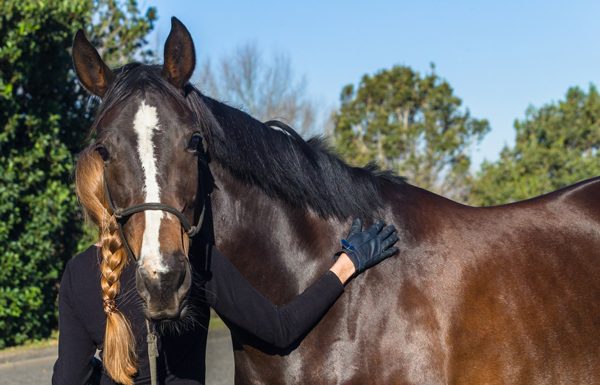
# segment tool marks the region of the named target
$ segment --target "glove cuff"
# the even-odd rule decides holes
[[[334,262],[337,261],[337,260],[342,253],[345,253],[345,251],[341,250],[333,254],[332,258]]]

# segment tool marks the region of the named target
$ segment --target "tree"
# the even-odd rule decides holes
[[[146,10],[145,14],[141,15],[136,0],[117,1],[113,0],[95,0],[92,12],[97,23],[88,23],[87,32],[90,41],[98,51],[104,62],[111,67],[118,66],[136,60],[147,63],[154,62],[156,58],[156,52],[147,48],[147,42],[145,38],[152,29],[157,18],[156,8],[150,7]]]
[[[4,0],[0,5],[0,249],[0,347],[20,343],[27,339],[46,337],[56,325],[55,306],[57,283],[66,261],[75,253],[77,241],[81,234],[81,219],[72,184],[73,154],[81,149],[91,121],[91,113],[87,95],[76,82],[71,63],[70,48],[73,36],[77,29],[86,27],[89,36],[106,49],[106,55],[120,59],[134,57],[144,45],[144,36],[151,30],[156,13],[152,8],[141,18],[134,0],[119,3],[108,0],[65,0],[47,1],[25,0]],[[123,51],[111,50],[115,39]]]
[[[218,63],[216,72],[208,59],[203,63],[198,87],[208,95],[233,105],[244,110],[254,117],[262,121],[277,119],[284,121],[303,133],[308,133],[313,127],[315,121],[316,107],[306,96],[306,82],[304,78],[296,79],[290,60],[286,55],[280,53],[274,54],[271,62],[267,62],[258,47],[253,44],[247,44],[239,47],[231,54],[224,56]]]
[[[382,168],[391,169],[406,177],[414,184],[460,200],[466,199],[466,188],[469,175],[470,158],[467,151],[474,142],[479,142],[489,130],[489,122],[472,118],[468,110],[461,110],[462,100],[455,96],[451,86],[432,71],[424,76],[406,66],[395,66],[391,69],[379,71],[374,75],[364,75],[356,89],[352,84],[344,87],[341,94],[341,107],[334,117],[334,144],[338,152],[351,163],[359,165],[374,161]]]
[[[576,87],[568,89],[565,99],[556,103],[550,103],[540,108],[531,107],[527,109],[524,120],[515,121],[516,141],[513,148],[505,147],[502,151],[497,162],[484,162],[479,173],[473,183],[470,200],[473,204],[486,205],[505,203],[528,198],[560,188],[580,180],[600,174],[600,157],[598,151],[600,147],[600,96],[595,86],[590,86],[587,92]]]

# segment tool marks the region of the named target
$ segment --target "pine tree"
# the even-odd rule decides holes
[[[516,142],[513,147],[505,147],[501,153],[499,160],[495,162],[485,162],[473,183],[470,201],[477,205],[492,205],[530,198],[600,174],[600,96],[595,86],[590,86],[587,92],[576,87],[569,89],[564,100],[537,108],[531,107],[527,110],[524,119],[515,122]]]
[[[343,88],[341,95],[341,108],[335,115],[334,141],[337,151],[353,164],[360,165],[374,161],[382,168],[391,169],[401,175],[406,176],[411,183],[460,200],[466,199],[470,163],[469,148],[474,142],[479,142],[489,130],[488,121],[471,118],[468,110],[461,109],[462,101],[455,94],[451,86],[432,71],[428,74],[422,75],[406,66],[396,66],[390,69],[380,71],[373,75],[364,75],[356,89],[352,84]]]

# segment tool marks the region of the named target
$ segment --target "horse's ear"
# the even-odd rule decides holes
[[[84,32],[80,29],[76,33],[73,44],[72,52],[74,67],[78,77],[81,83],[89,92],[102,98],[110,86],[114,79],[114,74],[102,60],[96,50],[85,36]]]
[[[171,23],[171,30],[165,44],[164,51],[164,62],[162,71],[163,75],[170,83],[182,90],[191,77],[195,66],[195,50],[191,35],[185,26],[176,18],[172,16]]]

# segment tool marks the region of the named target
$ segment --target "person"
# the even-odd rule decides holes
[[[363,231],[361,220],[354,219],[348,236],[342,242],[342,248],[331,268],[303,292],[283,306],[276,306],[254,288],[249,283],[224,255],[213,247],[207,274],[193,287],[201,286],[201,295],[194,301],[193,312],[199,323],[207,325],[210,305],[228,325],[243,329],[269,346],[286,349],[312,328],[342,293],[348,280],[396,252],[397,232],[393,225],[385,226],[381,220]],[[59,293],[59,355],[53,370],[52,385],[81,385],[88,382],[95,368],[93,357],[97,349],[102,350],[107,317],[101,294],[101,253],[97,244],[68,261],[62,277]],[[157,369],[159,384],[204,385],[204,367],[207,331],[201,327],[187,327],[177,333],[164,332],[159,336]],[[129,262],[121,272],[118,308],[129,320],[135,340],[137,358],[137,372],[133,379],[134,384],[150,384],[150,372],[146,340],[147,334],[143,303],[135,288],[135,263]],[[104,371],[95,379],[102,384],[116,384]],[[200,269],[198,264],[207,263],[192,255],[190,259],[193,269]]]

